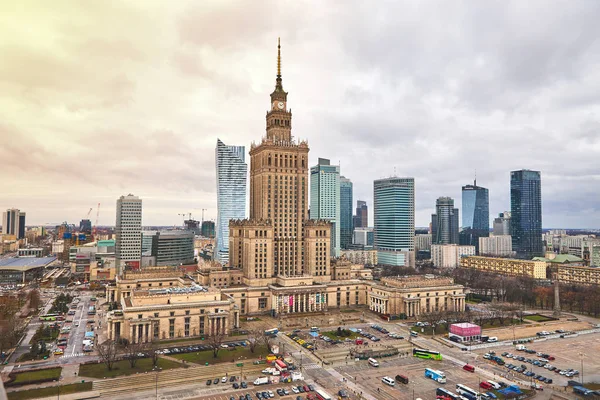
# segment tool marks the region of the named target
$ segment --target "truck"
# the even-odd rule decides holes
[[[254,380],[253,384],[256,386],[266,384],[268,384],[269,380],[268,377],[265,376],[261,376]]]
[[[425,371],[424,376],[433,380],[439,383],[446,383],[446,377],[444,373],[442,371],[430,369],[431,368],[426,368]]]

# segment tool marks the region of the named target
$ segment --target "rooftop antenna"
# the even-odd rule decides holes
[[[476,168],[475,170],[474,184],[475,188],[477,186],[476,183]]]
[[[396,166],[394,166],[394,178],[396,175]]]

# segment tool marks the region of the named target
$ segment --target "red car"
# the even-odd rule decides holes
[[[489,383],[485,381],[481,381],[483,382],[480,382],[479,386],[484,389],[488,390],[493,389],[493,386]]]
[[[308,386],[304,385],[303,388],[305,392],[310,392],[310,388]]]

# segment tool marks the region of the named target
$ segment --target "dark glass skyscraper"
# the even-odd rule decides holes
[[[354,217],[354,228],[364,228],[368,227],[368,209],[367,205],[365,201],[357,200],[356,214]]]
[[[462,187],[462,230],[460,233],[460,244],[465,245],[471,245],[475,246],[477,251],[479,250],[479,237],[485,237],[489,236],[489,198],[488,189],[476,185],[476,180],[473,185],[467,185]]]
[[[353,202],[353,186],[352,181],[342,176],[340,179],[340,247],[347,250],[352,243],[353,229],[353,212],[352,208]]]
[[[521,258],[529,259],[536,256],[543,256],[542,229],[541,179],[541,175],[539,171],[524,170],[511,171],[511,217],[510,226],[513,250],[517,252],[517,256]]]
[[[454,207],[454,200],[449,197],[441,197],[436,200],[436,214],[432,214],[432,244],[459,244],[459,210]]]

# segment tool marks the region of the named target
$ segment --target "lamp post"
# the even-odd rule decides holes
[[[584,355],[581,351],[579,354],[580,355],[581,365],[581,384],[583,385],[584,374],[583,365],[583,359]]]
[[[158,400],[158,374],[161,369],[162,371],[162,368],[160,368],[154,367],[153,369],[155,372],[155,398]]]

